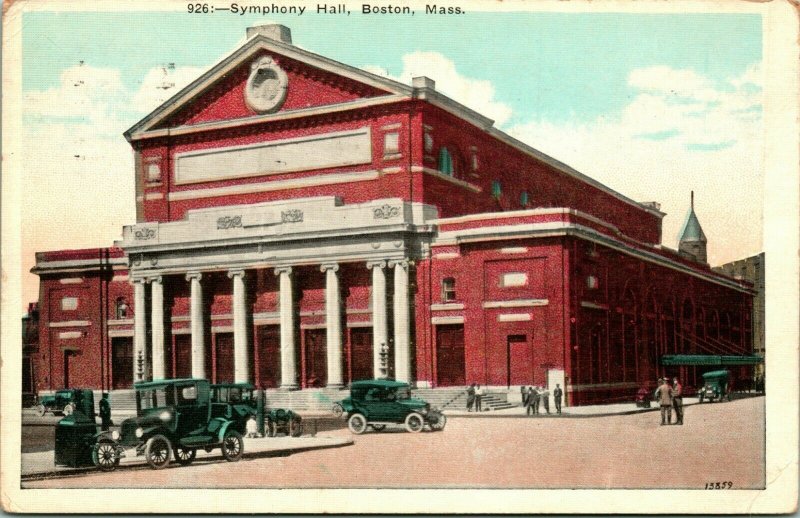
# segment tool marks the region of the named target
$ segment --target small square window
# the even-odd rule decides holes
[[[455,278],[444,278],[442,281],[442,302],[448,302],[455,301],[456,299]]]
[[[384,139],[384,154],[386,155],[395,154],[399,153],[399,134],[395,132],[385,134]]]
[[[78,305],[78,298],[74,297],[64,297],[61,301],[61,307],[62,311],[73,311],[77,309]]]
[[[161,176],[160,165],[157,163],[152,162],[147,164],[147,182],[158,182],[161,180]]]
[[[425,152],[429,153],[432,152],[434,144],[433,138],[429,133],[425,133],[424,136],[424,146]]]

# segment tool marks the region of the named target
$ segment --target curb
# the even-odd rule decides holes
[[[351,438],[346,442],[327,445],[312,445],[294,448],[284,448],[264,451],[244,452],[242,458],[266,456],[282,456],[287,454],[298,453],[322,449],[328,449],[339,448],[353,445],[355,441]],[[28,481],[46,479],[64,478],[94,472],[102,473],[95,466],[56,470],[24,474],[20,476],[20,481]],[[116,470],[150,469],[146,462],[146,460],[141,463],[131,464],[124,466],[118,466]]]

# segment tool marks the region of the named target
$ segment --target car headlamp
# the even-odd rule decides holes
[[[171,418],[171,413],[168,411],[164,411],[159,414],[159,418],[163,421],[169,421]]]
[[[116,441],[117,440],[120,438],[120,435],[118,431],[115,430],[111,432],[111,438]]]
[[[426,415],[429,411],[429,407],[427,406],[420,408],[419,412],[423,415]]]
[[[140,427],[135,430],[135,435],[137,438],[141,438],[143,435],[143,429]]]

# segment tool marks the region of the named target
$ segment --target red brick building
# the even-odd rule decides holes
[[[664,372],[658,361],[664,353],[749,354],[752,348],[750,285],[711,270],[705,262],[705,237],[692,210],[680,252],[660,246],[662,213],[656,203],[638,203],[495,129],[492,121],[437,92],[434,81],[421,76],[410,87],[336,62],[294,46],[285,26],[249,28],[247,42],[125,133],[136,154],[137,223],[124,228],[122,240],[109,249],[40,253],[34,271],[41,276],[41,342],[37,382],[39,390],[81,385],[102,388],[128,388],[132,380],[193,375],[219,381],[251,381],[262,388],[337,388],[355,379],[387,375],[425,388],[475,383],[497,387],[562,384],[574,404],[625,398]],[[691,386],[698,367],[673,367]]]

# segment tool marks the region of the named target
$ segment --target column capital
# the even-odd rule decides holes
[[[145,277],[137,277],[135,278],[129,278],[128,282],[133,285],[138,284],[145,285],[148,281],[149,280]]]
[[[399,259],[395,260],[392,260],[388,261],[388,266],[391,268],[398,266],[404,269],[404,270],[408,270],[410,263],[411,262],[407,259]]]
[[[332,270],[334,272],[338,272],[339,270],[339,264],[337,263],[325,263],[320,266],[320,271],[324,273],[328,271],[328,270]]]
[[[195,280],[196,279],[198,281],[202,280],[202,273],[200,272],[188,272],[185,277],[187,281]]]
[[[232,279],[235,277],[240,276],[241,278],[245,278],[246,274],[245,270],[243,269],[232,269],[227,272],[227,276]]]
[[[292,275],[293,270],[291,266],[281,266],[279,267],[275,267],[274,269],[274,273],[277,277],[278,276],[282,274]]]
[[[162,284],[163,282],[163,276],[159,275],[158,276],[154,276],[150,277],[147,278],[147,282]]]
[[[374,261],[369,261],[366,263],[366,267],[371,270],[372,269],[377,267],[378,268],[384,268],[388,265],[386,260],[372,260]]]

